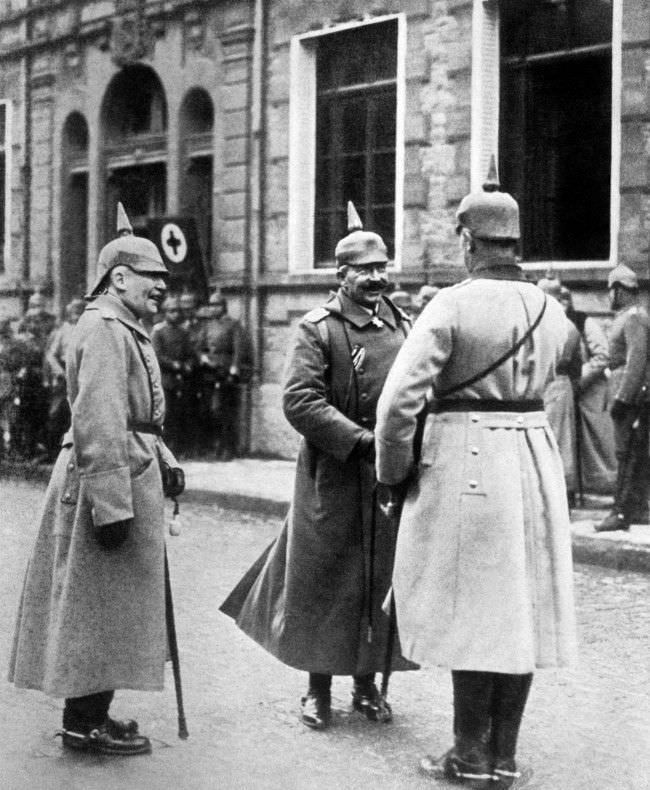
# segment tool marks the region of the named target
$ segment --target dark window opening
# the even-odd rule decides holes
[[[166,211],[166,167],[164,163],[153,163],[155,164],[122,168],[114,170],[108,180],[108,188],[109,198],[107,202],[106,229],[106,239],[113,239],[116,233],[115,222],[117,201],[122,202],[136,234],[148,237],[147,224],[148,219],[164,216]]]
[[[211,156],[194,157],[188,164],[184,180],[184,187],[181,198],[181,209],[183,214],[194,217],[201,247],[210,271],[212,264],[212,208],[213,160]]]
[[[150,68],[140,65],[125,67],[112,81],[105,98],[105,125],[108,142],[112,144],[122,142],[133,136],[152,135],[163,135],[167,128],[167,108],[163,88],[157,76]]]
[[[6,236],[5,217],[7,193],[6,174],[6,104],[0,104],[0,273],[5,272],[5,244]]]
[[[514,195],[520,204],[522,228],[522,254],[524,261],[608,259],[610,242],[611,119],[611,3],[603,0],[568,0],[561,2],[537,0],[526,4],[509,0],[501,5],[501,43],[500,165],[502,186]]]
[[[61,275],[60,288],[62,301],[65,305],[69,300],[83,296],[86,288],[87,266],[88,187],[88,175],[84,173],[77,173],[70,176],[64,186],[63,202],[64,208],[63,219],[61,231]]]
[[[346,207],[348,199],[353,201],[367,229],[378,232],[387,244],[389,256],[394,258],[395,207],[397,21],[389,21],[321,37],[318,44],[317,57],[316,181],[314,255],[316,268],[331,266],[336,243],[346,232]]]

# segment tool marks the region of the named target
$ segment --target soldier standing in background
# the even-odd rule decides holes
[[[351,203],[348,209],[350,233],[339,242],[335,252],[340,289],[328,302],[306,314],[299,324],[295,344],[289,360],[283,400],[285,417],[302,436],[291,509],[279,538],[251,568],[221,608],[248,635],[284,663],[309,673],[308,689],[301,701],[301,720],[308,728],[323,729],[331,718],[331,683],[333,675],[353,675],[352,707],[374,722],[390,721],[392,711],[374,684],[375,672],[384,669],[388,642],[392,637],[389,619],[380,608],[389,588],[395,536],[393,526],[378,507],[374,495],[374,438],[375,408],[384,380],[410,325],[410,320],[383,295],[388,285],[386,274],[388,258],[385,244],[378,234],[364,231]],[[401,658],[397,642],[393,653],[394,669],[414,668]]]
[[[152,333],[152,343],[162,372],[162,383],[165,394],[166,408],[165,439],[175,454],[188,451],[188,429],[195,418],[195,413],[192,408],[190,383],[195,369],[197,360],[191,341],[189,332],[184,328],[179,296],[169,296],[164,303],[164,320],[156,325]]]
[[[650,348],[650,322],[647,312],[639,303],[639,289],[637,275],[625,265],[619,264],[610,273],[608,283],[611,307],[616,313],[609,335],[609,350],[611,375],[609,381],[611,414],[614,425],[615,449],[618,464],[614,507],[608,516],[595,528],[597,532],[628,530],[631,523],[648,523],[648,499],[650,483],[648,451],[648,436],[650,405],[650,362],[648,355]]]
[[[543,406],[542,395],[566,343],[568,322],[560,305],[526,280],[514,257],[520,232],[518,205],[510,195],[500,192],[493,163],[483,190],[462,199],[457,214],[457,230],[470,279],[441,291],[416,321],[389,374],[377,407],[377,476],[382,483],[407,489],[397,541],[393,582],[397,620],[405,656],[415,662],[449,667],[453,676],[454,746],[438,760],[427,756],[419,763],[424,774],[487,790],[512,787],[519,778],[515,757],[518,734],[535,667],[567,665],[574,657],[576,645],[573,602],[570,528],[561,461]],[[420,414],[426,414],[419,464],[414,457],[413,443]]]
[[[186,436],[185,440],[187,452],[191,454],[199,449],[204,433],[201,415],[206,411],[202,407],[201,371],[198,365],[202,326],[203,322],[199,317],[199,299],[195,292],[186,290],[180,294],[180,307],[183,319],[182,327],[188,332],[196,363],[191,373],[186,377],[188,417],[185,423]]]
[[[177,465],[160,438],[164,417],[164,399],[157,361],[143,322],[157,313],[164,298],[168,273],[154,243],[134,236],[120,203],[117,228],[123,235],[102,248],[90,302],[73,333],[65,361],[72,420],[50,479],[39,531],[28,567],[19,609],[8,678],[19,687],[40,690],[52,697],[65,698],[62,736],[64,748],[109,755],[134,755],[150,751],[150,739],[138,733],[137,722],[116,720],[107,715],[115,689],[162,690],[167,649],[164,571],[164,512],[159,453],[173,466]]]
[[[576,410],[575,392],[581,375],[582,358],[580,344],[580,335],[574,324],[567,319],[567,340],[557,363],[553,380],[549,382],[544,392],[544,408],[557,442],[562,460],[568,501],[570,507],[576,507],[576,492],[581,489],[578,483],[578,472]],[[550,270],[536,285],[548,295],[559,302],[561,293],[561,283]]]
[[[230,461],[237,455],[239,434],[238,429],[239,388],[243,333],[240,322],[228,315],[227,301],[220,292],[214,292],[209,299],[209,309],[199,334],[200,364],[202,382],[201,386],[204,414],[209,426],[208,437],[219,461]]]
[[[46,441],[49,462],[54,462],[59,450],[61,439],[69,427],[70,421],[70,410],[67,398],[65,363],[67,349],[74,329],[85,308],[85,302],[81,299],[74,299],[65,307],[65,321],[53,331],[49,338],[45,354],[45,365],[49,396]]]

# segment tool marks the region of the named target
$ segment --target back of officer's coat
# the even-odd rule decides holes
[[[41,690],[54,697],[72,697],[118,688],[157,690],[162,688],[166,651],[163,540],[164,508],[156,447],[164,447],[157,436],[127,430],[128,423],[162,423],[165,412],[158,365],[146,331],[118,299],[101,295],[86,309],[75,329],[66,365],[73,426],[64,439],[48,488],[36,543],[29,563],[18,615],[8,679],[18,686]],[[95,526],[133,517],[133,524],[125,544],[114,550],[101,549],[94,536]]]
[[[418,471],[405,502],[397,542],[393,581],[398,623],[404,656],[418,662],[465,670],[526,673],[538,666],[564,665],[573,659],[575,647],[570,530],[562,467],[556,442],[544,412],[446,412],[427,416]],[[411,468],[415,419],[432,387],[438,394],[486,369],[521,338],[540,312],[544,296],[535,285],[518,280],[479,278],[441,291],[422,313],[398,355],[384,387],[377,409],[378,479],[389,484],[402,480]],[[560,305],[550,298],[540,324],[514,357],[480,380],[454,393],[451,398],[541,399],[567,336],[566,320]]]

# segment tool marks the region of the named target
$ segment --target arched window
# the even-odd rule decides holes
[[[163,85],[154,70],[142,63],[123,68],[113,79],[107,89],[102,108],[102,126],[107,183],[105,223],[105,239],[113,238],[115,231],[115,208],[118,200],[124,204],[136,232],[140,235],[148,235],[147,226],[148,220],[166,214],[167,146],[167,105]]]
[[[186,95],[181,106],[179,121],[183,160],[180,199],[181,212],[195,219],[200,243],[210,272],[211,271],[212,229],[213,143],[214,107],[209,94],[203,88],[193,88]]]
[[[62,198],[60,283],[61,303],[66,304],[70,299],[84,295],[87,276],[88,175],[88,125],[82,113],[74,112],[68,116],[64,124],[62,134]]]

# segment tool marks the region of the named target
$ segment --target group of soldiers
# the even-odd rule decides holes
[[[200,305],[195,293],[187,292],[167,297],[163,306],[163,320],[155,324],[152,333],[153,344],[162,372],[162,381],[167,404],[166,437],[171,448],[179,454],[206,454],[217,460],[228,461],[239,454],[239,434],[241,390],[250,377],[252,366],[250,341],[241,323],[229,315],[225,297],[217,291],[211,294],[207,305]],[[74,299],[65,307],[64,320],[58,324],[54,315],[47,310],[44,295],[36,292],[30,296],[25,316],[14,326],[9,318],[0,320],[0,455],[52,462],[56,459],[62,437],[71,423],[66,387],[66,352],[73,330],[86,306],[84,299]]]
[[[302,317],[289,358],[283,394],[284,415],[301,436],[291,508],[279,536],[242,577],[220,608],[249,636],[284,663],[306,673],[306,690],[299,703],[300,721],[313,730],[326,729],[336,718],[330,687],[334,675],[352,676],[351,707],[374,725],[390,723],[393,713],[387,697],[390,672],[434,664],[451,670],[453,689],[452,746],[440,756],[424,756],[419,767],[427,776],[481,790],[517,787],[522,772],[516,758],[518,735],[535,669],[572,665],[576,654],[569,513],[562,459],[545,410],[544,398],[571,341],[571,325],[560,303],[526,278],[515,256],[520,235],[518,204],[500,189],[493,165],[482,190],[466,195],[456,212],[456,232],[468,279],[436,293],[415,321],[388,296],[387,249],[380,235],[364,229],[352,204],[348,204],[349,232],[336,246],[338,292]],[[178,466],[162,439],[166,403],[173,404],[176,375],[196,369],[178,301],[165,299],[168,275],[155,245],[126,233],[103,248],[90,300],[68,354],[67,382],[73,420],[53,472],[19,608],[9,675],[14,684],[65,699],[61,735],[65,748],[96,754],[135,755],[152,750],[136,722],[115,720],[108,714],[115,689],[160,690],[167,651],[175,642],[164,544],[163,503],[169,472]],[[629,363],[636,337],[649,334],[635,284],[618,266],[609,282],[616,317],[609,362],[616,388],[611,402],[618,447],[631,448],[629,436],[647,428],[643,376]],[[625,528],[630,514],[624,495],[637,468],[624,467],[613,514],[615,528]],[[215,347],[210,363],[223,375],[237,376],[236,366]],[[150,338],[144,326],[165,304],[165,320]]]
[[[194,293],[167,296],[163,305],[163,320],[153,326],[152,341],[161,370],[167,410],[165,429],[166,442],[175,453],[182,455],[208,453],[213,460],[230,461],[239,454],[239,432],[242,386],[249,382],[252,371],[252,352],[249,337],[241,323],[229,315],[227,301],[219,291],[214,291],[205,306],[200,306]]]
[[[29,459],[52,460],[56,457],[62,437],[69,424],[70,412],[66,396],[65,367],[66,350],[73,329],[85,307],[83,299],[73,299],[65,308],[64,321],[57,325],[56,317],[46,309],[45,298],[39,291],[29,297],[26,313],[14,328],[10,318],[0,320],[0,455]]]

